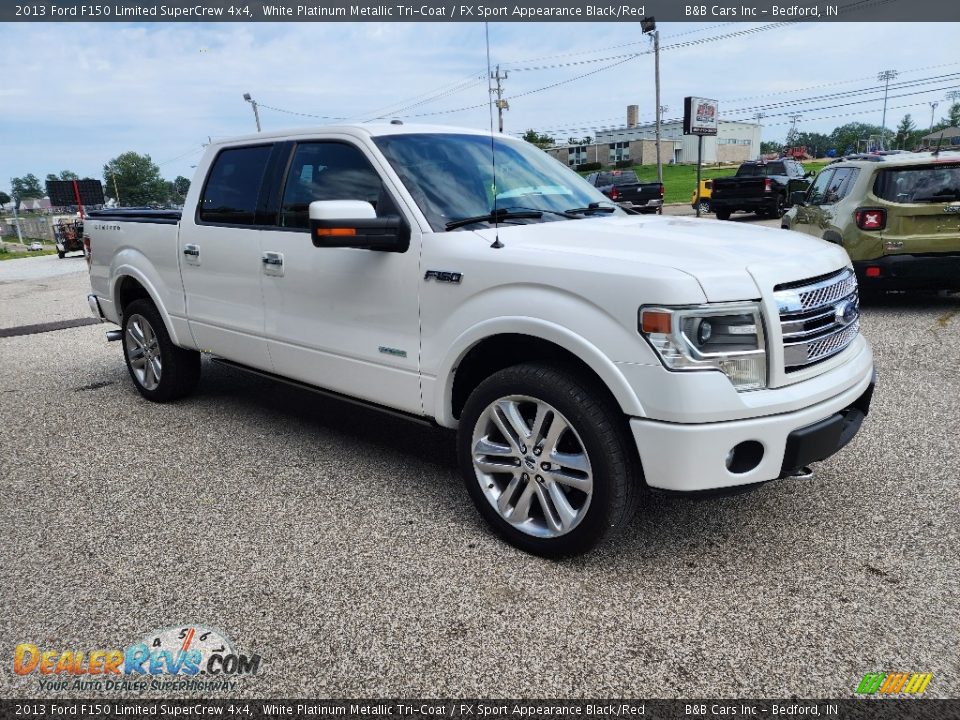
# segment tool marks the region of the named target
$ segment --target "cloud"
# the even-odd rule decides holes
[[[264,128],[274,129],[323,124],[326,120],[277,112],[276,107],[312,115],[363,119],[404,108],[409,120],[486,127],[488,122],[484,26],[479,23],[313,23],[188,24],[182,23],[23,24],[0,26],[0,67],[8,69],[0,83],[4,145],[0,186],[10,177],[32,172],[40,177],[67,168],[98,178],[107,160],[129,149],[152,155],[166,177],[189,175],[208,138],[248,133],[254,129],[252,111],[241,95],[248,91],[261,105]],[[845,24],[801,24],[670,50],[670,45],[726,34],[756,26],[675,24],[662,25],[662,104],[669,105],[668,117],[680,114],[684,95],[707,95],[721,99],[721,110],[810,96],[813,92],[776,96],[772,93],[866,77],[836,90],[870,86],[877,71],[889,68],[905,70],[953,62],[957,66],[902,75],[902,80],[959,70],[954,51],[925,23],[871,25],[868,32],[854,32]],[[513,68],[505,85],[507,97],[515,97],[505,117],[508,131],[554,127],[563,138],[568,127],[621,126],[627,104],[638,103],[642,119],[653,119],[653,59],[648,53],[574,82],[557,84],[612,63],[594,62],[535,70],[518,68],[577,62],[650,49],[635,23],[502,23],[490,25],[492,62]],[[815,104],[800,107],[802,129],[827,131],[848,119],[816,121],[818,113]],[[942,99],[942,91],[902,100],[914,104],[913,116],[926,122],[927,100]],[[783,138],[785,118],[769,117],[765,136]],[[880,123],[880,106],[876,101],[859,107],[865,121]],[[907,109],[888,112],[888,125],[893,125]],[[760,95],[767,99],[727,102]]]

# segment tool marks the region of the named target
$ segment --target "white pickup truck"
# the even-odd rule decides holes
[[[644,486],[670,491],[732,490],[798,474],[850,442],[867,414],[874,385],[872,352],[859,330],[857,284],[847,256],[839,246],[790,232],[707,220],[627,215],[573,172],[528,143],[465,129],[386,124],[259,134],[211,144],[198,168],[183,211],[94,211],[86,226],[94,314],[115,324],[135,388],[150,401],[172,401],[197,388],[202,352],[241,368],[457,430],[458,459],[467,489],[479,511],[501,537],[526,551],[549,556],[580,553],[630,520]]]

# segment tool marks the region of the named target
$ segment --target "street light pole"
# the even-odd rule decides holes
[[[258,107],[256,101],[254,101],[249,93],[243,93],[243,99],[251,104],[253,109],[258,134],[261,131],[261,125],[259,116]]]
[[[932,133],[933,131],[934,119],[935,111],[939,104],[939,101],[930,101],[929,104],[931,108],[931,115],[930,128],[929,132]]]
[[[881,150],[886,150],[886,143],[885,138],[886,130],[885,123],[887,104],[888,89],[890,80],[895,79],[899,72],[895,70],[886,70],[878,74],[878,81],[885,81],[884,99],[883,112],[881,130]]]

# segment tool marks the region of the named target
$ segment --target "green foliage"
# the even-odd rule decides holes
[[[539,133],[532,129],[530,129],[525,132],[522,139],[535,145],[541,148],[546,148],[556,145],[555,139],[551,136],[545,133]]]
[[[17,177],[11,178],[11,193],[16,204],[19,205],[22,200],[36,198],[40,198],[44,197],[44,191],[38,178],[31,173],[21,177]]]
[[[11,202],[11,196],[6,193],[0,190],[0,208]]]
[[[78,175],[72,171],[68,170],[62,170],[59,175],[51,173],[46,176],[46,182],[57,181],[78,180],[80,179]]]
[[[602,164],[598,162],[590,162],[577,165],[575,169],[579,172],[590,172],[600,170],[602,166]]]
[[[189,190],[191,184],[189,179],[183,176],[177,176],[173,182],[173,187],[179,202],[182,202]]]
[[[106,188],[119,194],[118,202],[122,205],[132,207],[166,202],[170,193],[169,184],[161,178],[159,168],[148,155],[141,155],[132,151],[123,153],[110,161],[103,167],[104,183]]]
[[[760,150],[762,154],[781,153],[783,152],[784,146],[782,143],[774,141],[765,141],[761,143]]]
[[[838,154],[846,154],[848,150],[855,153],[858,149],[858,141],[860,141],[860,151],[866,150],[864,141],[869,141],[871,136],[879,136],[882,130],[880,126],[857,122],[852,122],[836,128],[831,133],[829,137],[833,147],[837,150]]]

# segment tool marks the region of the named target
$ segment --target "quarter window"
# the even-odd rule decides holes
[[[200,204],[199,219],[203,222],[225,224],[254,225],[258,200],[266,166],[272,147],[268,145],[225,149],[218,154],[211,169]]]
[[[382,193],[382,180],[360,150],[349,144],[338,142],[313,142],[297,144],[285,183],[280,216],[281,227],[309,228],[309,204],[314,201],[331,200],[358,200],[370,202],[376,209]]]

